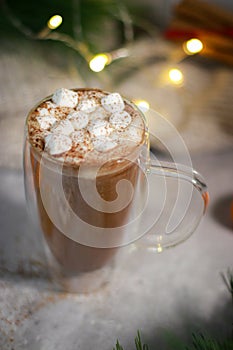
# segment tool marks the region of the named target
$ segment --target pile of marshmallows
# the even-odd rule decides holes
[[[47,101],[47,108],[38,108],[39,115],[37,116],[37,120],[42,130],[46,130],[51,129],[45,135],[45,149],[50,155],[54,156],[59,155],[70,150],[74,145],[78,153],[86,153],[91,147],[100,152],[105,152],[115,148],[118,144],[119,137],[118,132],[124,132],[130,124],[132,119],[129,113],[124,110],[125,104],[119,93],[112,93],[102,97],[99,102],[95,98],[81,99],[79,102],[79,97],[77,93],[71,90],[62,88],[55,91],[52,97],[52,102]],[[57,107],[69,107],[73,109],[64,120],[58,121],[55,117],[55,112]]]

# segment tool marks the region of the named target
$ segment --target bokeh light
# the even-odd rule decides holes
[[[184,79],[183,74],[180,70],[176,68],[171,68],[173,69],[170,69],[168,74],[169,76],[170,81],[174,84],[178,85],[182,84]]]
[[[52,16],[49,20],[47,24],[50,30],[51,28],[51,30],[55,29],[61,25],[63,20],[62,16],[58,15],[53,15],[55,16]]]
[[[145,113],[146,112],[150,109],[150,104],[145,100],[135,100],[133,101],[135,104],[141,111]]]
[[[99,72],[103,70],[108,63],[110,63],[110,59],[109,55],[105,54],[99,54],[95,56],[94,56],[89,63],[89,66],[91,70],[95,72]]]
[[[202,41],[196,38],[194,38],[185,42],[183,46],[185,52],[190,55],[196,54],[202,51],[203,47],[203,45]]]

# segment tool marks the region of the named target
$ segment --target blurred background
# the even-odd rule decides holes
[[[190,151],[207,151],[211,149],[224,147],[232,142],[232,121],[233,107],[231,102],[233,77],[232,73],[233,59],[233,3],[229,1],[197,1],[194,6],[193,1],[152,1],[80,0],[56,1],[44,0],[39,2],[7,0],[1,2],[1,54],[0,75],[1,81],[0,118],[1,128],[0,135],[3,144],[8,144],[7,153],[4,147],[0,149],[0,164],[19,168],[21,164],[23,129],[24,120],[29,109],[42,98],[50,94],[58,87],[72,87],[93,86],[112,91],[116,90],[146,108],[151,108],[161,113],[174,124],[182,135]]]
[[[78,343],[83,350],[90,349],[88,339],[95,336],[100,350],[112,348],[117,337],[122,336],[126,344],[132,339],[137,329],[142,327],[149,340],[157,325],[170,326],[186,339],[195,325],[200,328],[205,327],[210,333],[225,336],[231,325],[232,317],[230,300],[218,274],[222,270],[232,267],[232,254],[233,192],[232,185],[233,161],[233,0],[51,0],[30,1],[0,0],[0,197],[0,349],[55,349],[75,349]],[[38,236],[35,240],[26,212],[23,185],[22,161],[25,118],[29,110],[39,101],[59,87],[98,87],[111,91],[117,91],[132,100],[146,113],[151,109],[156,110],[175,126],[183,138],[192,157],[194,166],[205,176],[210,189],[211,204],[203,225],[197,234],[183,245],[156,258],[156,274],[152,271],[154,257],[148,257],[148,263],[141,267],[141,280],[132,272],[132,286],[136,294],[124,288],[123,282],[127,280],[127,271],[117,295],[112,292],[103,299],[78,299],[74,302],[60,300],[57,308],[56,297],[46,290],[47,272],[43,264],[44,259]],[[71,341],[67,343],[61,332],[63,315],[70,319]],[[125,314],[118,305],[125,299],[131,300],[136,304]],[[166,157],[166,150],[155,140],[151,140],[152,148],[162,157]],[[156,275],[160,281],[157,291],[156,314],[153,307],[154,296],[151,291],[156,285]],[[83,337],[77,339],[75,321],[79,326]],[[151,309],[144,313],[142,306],[144,298]],[[47,337],[42,340],[37,333],[38,327]],[[152,344],[160,344],[161,338],[151,338]],[[183,277],[175,279],[178,265]],[[170,137],[166,130],[162,130],[165,140]],[[171,294],[167,291],[167,277],[169,279]],[[127,316],[134,312],[133,320],[129,321]],[[132,271],[138,271],[138,267],[132,263]],[[177,323],[177,314],[181,314],[182,319]],[[87,310],[97,316],[91,317]],[[52,341],[51,334],[58,343]],[[50,309],[46,309],[51,300]],[[98,309],[98,303],[104,308]],[[150,276],[147,269],[150,265]]]

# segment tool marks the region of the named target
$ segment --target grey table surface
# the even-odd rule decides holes
[[[230,334],[232,319],[231,297],[221,277],[221,273],[233,267],[233,231],[229,213],[229,204],[233,197],[232,178],[233,172],[232,148],[193,157],[193,164],[204,176],[208,182],[211,200],[206,216],[194,234],[185,242],[160,254],[138,251],[128,254],[116,272],[112,282],[104,288],[90,295],[74,295],[55,292],[47,276],[40,237],[36,236],[27,216],[23,186],[23,174],[21,170],[0,168],[0,223],[0,349],[67,350],[112,349],[118,337],[126,349],[134,349],[133,340],[137,330],[141,330],[144,340],[151,344],[151,349],[168,349],[168,333],[184,342],[190,342],[191,332],[201,329],[220,338]]]

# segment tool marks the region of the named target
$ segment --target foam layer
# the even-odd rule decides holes
[[[61,88],[55,91],[52,97],[48,98],[37,106],[28,116],[28,129],[29,139],[32,145],[40,152],[45,152],[50,157],[59,161],[65,162],[66,164],[79,165],[84,162],[91,164],[101,163],[110,160],[122,157],[127,156],[137,148],[143,141],[145,129],[144,121],[140,113],[135,107],[125,100],[117,93],[108,93],[95,89],[90,89],[70,90]]]

